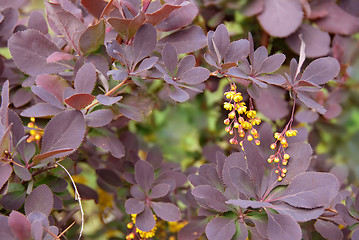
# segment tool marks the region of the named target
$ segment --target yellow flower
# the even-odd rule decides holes
[[[226,92],[223,94],[227,97],[225,98],[232,100],[236,94],[234,91],[229,91],[231,92]]]
[[[257,114],[256,111],[252,110],[251,110],[247,112],[247,117],[250,118],[255,118]]]
[[[229,111],[231,111],[233,109],[233,105],[231,103],[227,102],[225,102],[223,107],[225,107],[223,108]]]
[[[233,98],[234,102],[239,102],[243,100],[243,98],[241,94],[242,93],[236,93]]]
[[[249,122],[245,121],[244,120],[241,124],[244,129],[248,130],[252,128],[252,126]]]
[[[287,131],[285,132],[287,133],[285,133],[287,137],[289,137],[296,136],[298,132],[299,131],[291,129]]]

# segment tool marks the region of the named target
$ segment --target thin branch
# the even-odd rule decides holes
[[[82,235],[84,227],[84,213],[81,201],[81,198],[79,194],[78,190],[74,181],[71,175],[66,168],[59,163],[57,162],[56,164],[62,168],[66,173],[69,177],[70,178],[74,188],[75,194],[75,200],[77,200],[78,201],[81,213],[81,228],[78,239],[80,239]]]
[[[129,81],[127,80],[124,81],[117,85],[108,92],[104,94],[106,95],[107,96],[108,96],[114,93],[115,92],[121,87]],[[87,111],[94,106],[100,102],[97,100],[95,100],[95,101],[86,107],[85,110]]]

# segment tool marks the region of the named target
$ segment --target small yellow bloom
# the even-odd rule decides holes
[[[287,137],[289,137],[296,136],[298,132],[299,131],[291,129],[287,131],[285,132],[287,133],[285,133]]]
[[[225,95],[227,99],[232,100],[236,94],[234,91],[229,91],[231,92],[225,92],[224,95]]]
[[[223,108],[229,111],[231,111],[233,109],[233,105],[231,103],[227,102],[225,102],[223,107],[225,107]]]
[[[244,129],[248,130],[252,128],[252,126],[249,122],[245,121],[244,120],[241,124]]]
[[[247,117],[250,118],[255,118],[257,114],[256,111],[252,110],[251,110],[247,112]]]
[[[242,93],[236,93],[233,98],[234,102],[239,102],[243,100],[243,98],[241,94]]]

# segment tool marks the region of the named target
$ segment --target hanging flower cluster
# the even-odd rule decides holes
[[[274,137],[276,141],[270,145],[270,148],[274,150],[277,149],[276,153],[268,158],[268,163],[277,163],[277,168],[275,171],[278,175],[277,181],[282,181],[284,177],[285,177],[287,172],[287,168],[286,167],[290,158],[290,155],[285,152],[285,150],[288,146],[288,143],[286,137],[292,137],[297,135],[297,130],[294,130],[290,128],[289,130],[284,130],[284,131],[280,133],[278,132],[274,133]]]
[[[43,134],[43,129],[41,129],[36,125],[35,124],[35,118],[31,116],[30,121],[27,125],[27,127],[31,130],[29,131],[30,135],[27,139],[26,141],[30,143],[30,142],[35,141],[39,141],[41,138]]]
[[[224,122],[227,126],[224,130],[231,135],[235,135],[228,141],[232,144],[239,144],[238,138],[246,138],[249,142],[254,140],[256,145],[260,145],[259,135],[257,131],[253,126],[261,124],[261,119],[257,115],[256,111],[252,109],[248,110],[245,102],[242,102],[243,98],[240,92],[236,92],[236,85],[231,83],[231,87],[230,91],[223,93],[228,100],[228,102],[224,102],[224,109],[230,111],[228,114],[228,118],[225,119]]]

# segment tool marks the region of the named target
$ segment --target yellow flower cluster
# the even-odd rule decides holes
[[[228,118],[224,120],[224,124],[228,126],[224,129],[231,135],[235,136],[228,141],[232,144],[238,144],[238,137],[242,138],[246,137],[249,142],[255,140],[255,145],[260,145],[260,141],[257,139],[259,136],[256,129],[252,127],[261,123],[261,119],[257,116],[257,112],[254,110],[247,110],[247,107],[245,103],[241,101],[243,100],[242,94],[236,91],[236,85],[232,84],[230,91],[224,93],[225,97],[230,101],[224,103],[223,108],[231,112],[228,113]]]
[[[27,139],[28,144],[29,143],[33,141],[39,141],[43,135],[43,130],[41,129],[36,125],[35,124],[35,118],[31,116],[30,121],[27,125],[28,128],[30,128],[30,132],[29,130],[30,135]]]
[[[136,228],[135,227],[135,232],[133,230],[131,233],[126,236],[126,240],[130,240],[135,238],[136,234],[135,233],[136,231],[141,238],[142,239],[147,239],[155,236],[157,229],[157,224],[152,230],[148,231],[141,231],[140,229]],[[131,214],[131,219],[133,223],[128,223],[127,226],[128,229],[132,229],[133,228],[135,223],[136,223],[136,218],[137,214]],[[158,218],[154,215],[153,215],[156,221],[157,219]]]
[[[297,130],[290,129],[279,134],[278,132],[274,133],[274,137],[276,140],[276,142],[271,144],[270,148],[274,150],[277,148],[277,143],[281,143],[280,144],[276,153],[272,155],[267,159],[268,163],[272,163],[273,162],[278,164],[277,168],[275,171],[278,175],[277,181],[282,181],[285,176],[286,176],[287,170],[284,166],[288,165],[288,160],[290,159],[290,155],[286,153],[284,149],[288,147],[288,143],[286,137],[292,137],[297,135]]]
[[[180,222],[168,222],[169,230],[170,232],[175,233],[179,232],[185,225],[187,225],[188,222],[187,221],[184,221]]]

